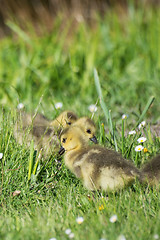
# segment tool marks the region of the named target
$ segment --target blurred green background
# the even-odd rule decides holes
[[[81,2],[80,7],[72,2],[64,4],[58,4],[57,12],[52,11],[53,15],[48,29],[47,20],[47,8],[45,8],[44,20],[39,18],[43,12],[39,10],[43,5],[43,1],[39,1],[39,7],[28,2],[26,14],[22,18],[19,10],[21,5],[15,4],[14,9],[9,8],[11,4],[7,0],[8,4],[6,8],[8,15],[3,13],[3,17],[8,35],[0,39],[0,104],[4,109],[16,108],[19,102],[23,103],[28,111],[34,111],[40,101],[39,111],[51,118],[55,102],[63,102],[63,109],[71,109],[75,111],[80,115],[89,114],[88,107],[91,104],[96,103],[98,96],[94,84],[93,69],[96,68],[98,72],[106,105],[112,110],[113,118],[117,119],[124,113],[129,113],[133,118],[138,118],[148,100],[152,95],[156,98],[147,115],[148,120],[155,121],[159,118],[160,84],[160,12],[157,1],[152,4],[140,2],[138,7],[136,1],[115,1],[111,3],[108,1],[96,1],[92,4]],[[30,16],[33,9],[36,11],[35,18],[35,22]],[[48,11],[48,17],[51,17],[51,12]],[[101,110],[97,113],[101,116]],[[53,10],[53,5],[49,10]]]

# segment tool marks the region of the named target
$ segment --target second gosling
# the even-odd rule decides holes
[[[77,126],[81,128],[87,140],[87,137],[89,141],[90,140],[95,143],[97,144],[98,143],[97,139],[95,135],[96,131],[96,127],[95,124],[90,118],[86,117],[82,117],[80,118],[71,125],[73,126]]]
[[[34,145],[35,149],[39,151],[41,149],[43,149],[43,154],[46,156],[59,149],[59,139],[58,137],[61,130],[66,127],[69,126],[77,120],[77,118],[76,114],[70,111],[64,111],[55,119],[51,121],[46,118],[42,114],[38,114],[34,116],[31,115],[25,112],[20,112],[19,117],[19,118],[16,123],[14,129],[14,136],[18,143],[22,145],[24,142],[29,148],[31,140],[34,140]]]
[[[62,133],[61,138],[61,143],[63,148],[61,148],[60,154],[65,153],[64,160],[67,167],[75,174],[77,178],[81,179],[85,187],[90,190],[95,190],[116,191],[123,188],[127,185],[132,184],[136,178],[140,178],[140,171],[129,161],[125,159],[118,153],[112,150],[107,149],[99,146],[88,146],[88,139],[80,127],[76,126],[71,126],[70,128],[66,128]]]

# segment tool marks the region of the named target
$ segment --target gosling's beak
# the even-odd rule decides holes
[[[65,150],[61,145],[61,147],[58,153],[61,155],[63,155],[65,151]]]
[[[89,139],[96,144],[98,143],[96,136],[93,136],[93,137]]]

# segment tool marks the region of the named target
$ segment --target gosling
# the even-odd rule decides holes
[[[79,126],[82,130],[87,139],[90,140],[96,144],[98,143],[96,136],[95,137],[96,131],[96,127],[94,121],[87,117],[82,117],[80,118],[71,125],[74,126]]]
[[[41,114],[37,114],[36,116],[33,116],[24,112],[20,112],[20,118],[16,123],[14,129],[14,136],[18,143],[22,145],[24,142],[29,148],[31,140],[35,141],[34,142],[34,148],[39,151],[41,149],[42,149],[45,156],[47,156],[53,152],[53,151],[57,151],[59,148],[59,140],[58,136],[61,130],[66,127],[69,126],[77,120],[77,118],[76,114],[70,111],[63,111],[55,120],[49,121],[47,118]]]
[[[142,178],[143,183],[146,183],[150,185],[150,186],[154,186],[159,187],[160,181],[160,154],[156,156],[147,163],[145,164],[144,165],[141,170]]]
[[[75,122],[78,118],[75,113],[74,113],[71,111],[65,111],[61,113],[56,119],[52,120],[47,119],[44,115],[38,113],[36,114],[29,114],[25,112],[20,112],[19,121],[17,124],[21,124],[23,128],[30,126],[49,126],[55,128],[53,129],[57,129],[60,127],[65,127],[70,125]]]
[[[65,152],[64,159],[65,164],[70,171],[74,173],[77,178],[81,179],[85,187],[90,190],[116,191],[123,188],[128,185],[132,184],[136,178],[140,179],[141,175],[140,171],[129,161],[128,161],[115,151],[111,150],[98,146],[88,146],[88,139],[82,130],[79,126],[74,125],[69,128],[64,129],[61,135],[61,141],[62,147],[59,153],[62,154]]]

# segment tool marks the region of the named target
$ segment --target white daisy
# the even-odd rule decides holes
[[[138,152],[142,151],[144,148],[142,145],[139,145],[135,147],[135,151]]]
[[[128,115],[124,114],[122,116],[122,120],[127,119]]]
[[[158,234],[154,234],[153,238],[157,240],[158,238],[159,240],[159,235]]]
[[[138,129],[140,129],[146,125],[146,123],[147,122],[143,121],[138,125]]]
[[[71,229],[66,229],[65,232],[68,236],[71,232]]]
[[[19,103],[17,107],[18,110],[19,108],[19,110],[24,108],[24,104],[23,103]]]
[[[97,111],[97,106],[93,104],[91,104],[88,108],[88,110],[92,113]]]
[[[63,103],[59,102],[55,103],[55,108],[57,109],[61,109],[63,107]]]
[[[74,238],[74,233],[71,232],[69,235],[70,240],[71,239]]]
[[[83,223],[84,219],[83,217],[77,217],[76,222],[79,224]]]
[[[117,215],[112,215],[114,216],[111,216],[109,220],[111,223],[115,223],[118,219]]]
[[[140,137],[137,141],[139,142],[137,143],[143,143],[148,139],[144,137]]]
[[[118,240],[126,240],[125,236],[122,234],[123,235],[119,235],[117,239]]]
[[[133,130],[128,133],[129,135],[133,135],[137,133],[135,132],[137,131]]]
[[[0,159],[4,158],[3,157],[3,153],[0,153]]]

